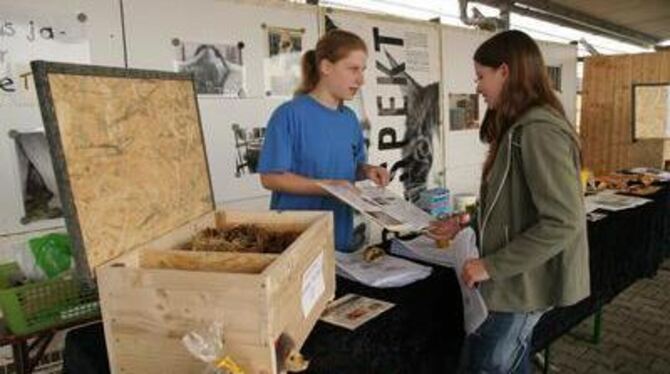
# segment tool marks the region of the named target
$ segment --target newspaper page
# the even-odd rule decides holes
[[[393,307],[395,304],[354,294],[347,294],[331,303],[324,311],[321,317],[321,320],[350,330],[354,330],[365,323]]]
[[[359,182],[356,186],[350,185],[335,185],[324,183],[318,183],[321,187],[345,203],[349,205],[384,228],[390,231],[424,231],[434,219],[432,216],[388,189],[376,186],[371,181]]]

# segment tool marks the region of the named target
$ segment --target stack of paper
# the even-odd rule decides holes
[[[653,200],[638,197],[622,195],[617,194],[613,191],[607,190],[594,195],[588,196],[585,199],[585,206],[588,213],[596,209],[602,209],[610,211],[617,211],[634,208],[643,205],[652,201]]]
[[[366,261],[363,257],[363,250],[352,253],[346,253],[336,252],[337,274],[349,279],[357,281],[368,286],[380,288],[396,287],[400,287],[428,277],[432,273],[432,268],[417,264],[413,262],[388,255],[385,255],[370,262]]]

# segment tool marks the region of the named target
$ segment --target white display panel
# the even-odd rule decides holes
[[[324,28],[334,27],[351,31],[362,37],[368,47],[369,56],[364,85],[359,99],[351,103],[356,110],[369,140],[368,159],[371,164],[386,164],[395,177],[390,187],[412,201],[417,201],[421,192],[428,188],[443,185],[443,167],[440,95],[440,35],[438,26],[427,22],[417,22],[391,17],[386,17],[336,10],[323,13]]]
[[[260,185],[258,175],[246,166],[260,146],[264,129],[273,110],[292,96],[293,90],[288,88],[297,80],[277,81],[278,69],[285,68],[294,74],[301,53],[315,46],[318,36],[317,8],[276,1],[226,1],[202,0],[186,2],[179,0],[125,0],[124,5],[129,67],[134,68],[178,71],[189,59],[200,93],[198,97],[215,197],[217,204],[231,203],[269,195]],[[272,42],[272,35],[279,37],[286,36],[291,43],[286,54],[277,55],[282,46]],[[234,125],[240,126],[237,132],[232,129]],[[245,133],[246,141],[238,135]]]
[[[15,141],[9,136],[10,132],[19,133],[42,131],[42,122],[29,65],[31,60],[41,59],[55,61],[119,66],[123,66],[123,43],[119,2],[115,0],[86,1],[82,0],[52,1],[45,0],[23,1],[0,0],[0,87],[0,174],[3,185],[0,195],[0,236],[65,225],[62,219],[41,219],[26,223],[21,222],[26,215],[24,201],[26,196],[23,186],[25,171],[22,167]]]
[[[494,34],[482,31],[449,26],[442,26],[442,60],[445,106],[443,113],[446,162],[446,185],[454,193],[468,193],[477,194],[479,189],[482,166],[487,153],[488,146],[480,142],[478,128],[454,131],[450,130],[451,126],[449,112],[449,96],[456,94],[476,94],[476,88],[473,58],[476,48]],[[565,109],[568,119],[574,124],[576,116],[576,71],[577,51],[576,46],[537,41],[547,65],[560,67],[561,75],[561,91],[557,93],[559,98]],[[478,111],[480,124],[486,110],[486,105],[480,95],[478,101]]]

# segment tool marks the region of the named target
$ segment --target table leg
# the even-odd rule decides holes
[[[599,344],[601,339],[602,333],[602,308],[599,307],[594,314],[594,325],[592,341],[593,344]]]
[[[31,374],[42,358],[48,346],[53,339],[54,335],[53,333],[48,333],[43,335],[38,336],[32,343],[28,344],[28,340],[22,340],[12,344],[13,358],[17,374]],[[31,352],[34,352],[33,356],[31,358]]]
[[[29,374],[28,368],[29,364],[29,353],[28,346],[26,341],[22,341],[20,342],[16,342],[12,344],[13,357],[16,370],[16,374]]]
[[[543,374],[547,374],[549,373],[550,363],[550,345],[547,345],[547,346],[544,351],[544,361]]]

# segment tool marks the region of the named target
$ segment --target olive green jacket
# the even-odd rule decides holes
[[[580,159],[579,142],[570,128],[570,124],[545,107],[534,107],[524,114],[503,137],[481,195],[477,219],[479,245],[484,265],[491,278],[479,285],[489,310],[514,312],[544,310],[550,307],[572,305],[590,294],[589,261],[586,222],[580,178]]]

